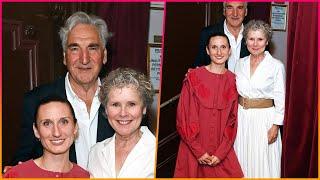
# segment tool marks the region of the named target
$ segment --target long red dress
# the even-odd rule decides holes
[[[177,110],[177,122],[176,126],[181,138],[175,169],[174,177],[243,177],[243,173],[233,148],[234,141],[236,136],[237,124],[238,93],[237,93],[234,74],[227,70],[224,74],[216,74],[209,72],[204,66],[199,68],[191,70],[183,82],[183,86]],[[216,155],[221,161],[218,165],[214,166],[203,165],[199,164],[197,160],[206,152],[210,155]]]

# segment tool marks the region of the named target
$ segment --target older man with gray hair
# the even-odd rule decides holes
[[[195,61],[193,66],[199,66],[206,65],[210,64],[210,59],[206,52],[206,42],[209,36],[214,33],[225,33],[228,37],[231,47],[231,55],[226,65],[230,71],[234,72],[235,65],[237,60],[250,54],[249,53],[245,44],[242,33],[243,31],[243,21],[247,13],[247,2],[235,2],[232,1],[228,2],[223,2],[223,15],[225,16],[225,20],[218,23],[204,28],[201,32],[200,37],[199,50]]]
[[[68,71],[65,77],[57,80],[49,84],[39,86],[24,95],[23,109],[22,130],[20,141],[20,146],[14,157],[13,166],[19,162],[38,157],[43,154],[41,144],[33,134],[32,125],[37,103],[42,99],[50,95],[57,95],[68,100],[72,104],[79,127],[79,132],[78,136],[70,150],[70,160],[76,163],[86,170],[87,166],[88,156],[91,147],[95,144],[113,135],[114,131],[111,127],[106,119],[103,115],[104,110],[98,98],[99,88],[101,84],[100,80],[98,76],[102,67],[107,61],[107,51],[105,47],[109,36],[107,25],[104,20],[98,17],[89,15],[83,12],[76,12],[69,17],[59,33],[62,43],[64,57],[63,62],[66,66]],[[61,138],[63,141],[63,137],[51,137],[54,138]]]

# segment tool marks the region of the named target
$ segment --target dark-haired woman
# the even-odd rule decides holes
[[[243,174],[233,148],[233,144],[235,139],[237,127],[237,116],[238,96],[235,83],[235,75],[225,68],[225,64],[231,52],[229,41],[225,34],[212,34],[208,40],[206,50],[211,60],[210,64],[190,71],[183,82],[183,86],[177,111],[177,129],[181,139],[176,165],[174,177],[242,177]]]
[[[41,143],[43,147],[43,155],[36,159],[32,159],[13,167],[7,171],[4,175],[5,178],[89,178],[89,173],[76,164],[71,162],[69,159],[69,151],[70,147],[73,143],[78,131],[78,126],[71,104],[66,100],[59,97],[52,96],[42,99],[37,107],[37,111],[35,115],[35,121],[33,125],[33,128],[35,135]]]

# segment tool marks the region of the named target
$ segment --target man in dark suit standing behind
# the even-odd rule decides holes
[[[105,47],[109,35],[106,23],[103,19],[94,16],[90,16],[83,12],[76,12],[67,19],[65,26],[61,28],[59,34],[62,42],[64,59],[63,62],[66,65],[68,72],[64,78],[61,78],[49,84],[40,86],[35,88],[31,91],[26,93],[24,97],[23,110],[22,129],[19,148],[15,155],[12,165],[16,165],[17,163],[36,158],[42,155],[42,149],[41,144],[33,134],[33,120],[36,106],[41,99],[49,95],[57,95],[67,99],[72,105],[78,122],[79,130],[78,136],[70,149],[70,160],[76,163],[85,169],[87,168],[88,155],[91,147],[97,142],[101,141],[113,135],[114,131],[111,127],[106,119],[103,115],[104,110],[98,98],[99,87],[101,83],[98,76],[102,67],[107,61],[107,51]]]
[[[234,69],[236,62],[238,59],[249,55],[249,51],[248,51],[242,34],[243,30],[243,21],[247,13],[247,2],[235,2],[229,1],[231,2],[223,2],[223,15],[225,16],[225,20],[218,23],[214,25],[209,26],[202,29],[200,36],[199,50],[194,64],[195,68],[197,66],[207,65],[210,64],[210,59],[206,52],[206,43],[209,36],[214,33],[225,33],[228,37],[231,47],[231,55],[226,65],[230,71],[234,72]]]

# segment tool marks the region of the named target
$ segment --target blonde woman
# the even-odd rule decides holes
[[[153,91],[151,83],[146,76],[132,69],[126,68],[120,68],[111,72],[103,81],[99,94],[99,99],[104,106],[106,115],[109,123],[115,131],[115,134],[110,138],[96,144],[92,149],[89,156],[89,162],[88,169],[92,177],[107,178],[154,178],[155,156],[156,139],[147,126],[142,126],[143,117],[152,103],[153,99]]]

